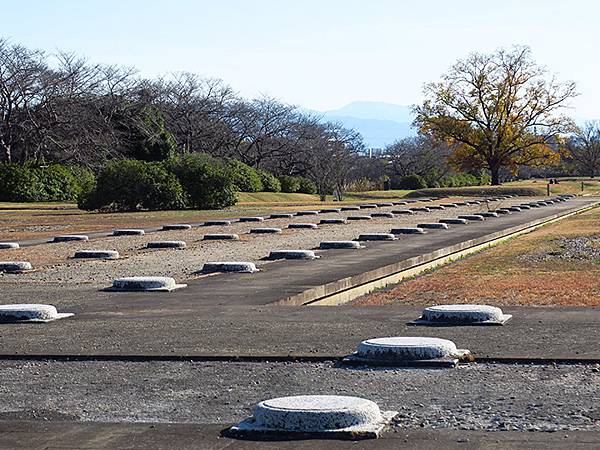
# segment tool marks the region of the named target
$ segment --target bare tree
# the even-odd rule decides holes
[[[574,134],[568,142],[567,147],[573,160],[578,168],[582,173],[594,178],[600,171],[600,122],[588,122],[583,126],[577,128]]]

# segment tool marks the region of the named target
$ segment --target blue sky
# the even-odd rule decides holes
[[[72,50],[98,62],[136,66],[145,77],[184,70],[223,79],[244,96],[270,95],[301,106],[323,110],[336,108],[356,99],[406,104],[419,103],[423,82],[436,80],[455,60],[473,51],[487,51],[516,44],[530,45],[535,59],[561,78],[576,81],[582,95],[573,102],[573,116],[600,118],[598,27],[600,3],[592,0],[451,1],[445,0],[412,1],[390,0],[305,0],[293,2],[282,0],[162,0],[102,0],[31,0],[4,2],[0,22],[0,35],[29,46],[53,51],[57,49]]]

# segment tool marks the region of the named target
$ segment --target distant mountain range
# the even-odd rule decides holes
[[[398,139],[417,135],[416,131],[411,125],[414,117],[410,106],[382,102],[368,101],[355,101],[339,109],[322,112],[316,111],[311,112],[322,115],[324,121],[338,122],[361,133],[367,148],[382,148]],[[574,117],[576,124],[582,125],[589,120],[581,117]]]
[[[339,109],[322,112],[315,111],[315,113],[321,114],[326,121],[338,122],[361,133],[368,148],[382,148],[398,139],[416,135],[416,131],[411,126],[413,115],[409,106],[398,105],[384,102],[364,101],[355,101]]]

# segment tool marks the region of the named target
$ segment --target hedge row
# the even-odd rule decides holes
[[[497,186],[477,186],[475,187],[449,188],[432,188],[416,190],[407,194],[406,197],[412,198],[440,196],[471,196],[475,197],[496,196],[506,195],[529,196],[541,196],[545,195],[545,190],[536,188],[511,187]]]
[[[38,167],[13,164],[0,164],[0,201],[13,202],[42,202],[65,201],[75,201],[82,192],[89,190],[94,183],[94,176],[92,172],[82,167],[56,164]]]

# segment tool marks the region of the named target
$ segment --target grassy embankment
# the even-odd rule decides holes
[[[361,306],[395,304],[426,305],[450,303],[484,303],[496,305],[561,306],[600,306],[600,207],[550,225],[490,249],[391,287],[357,299],[353,304]]]

